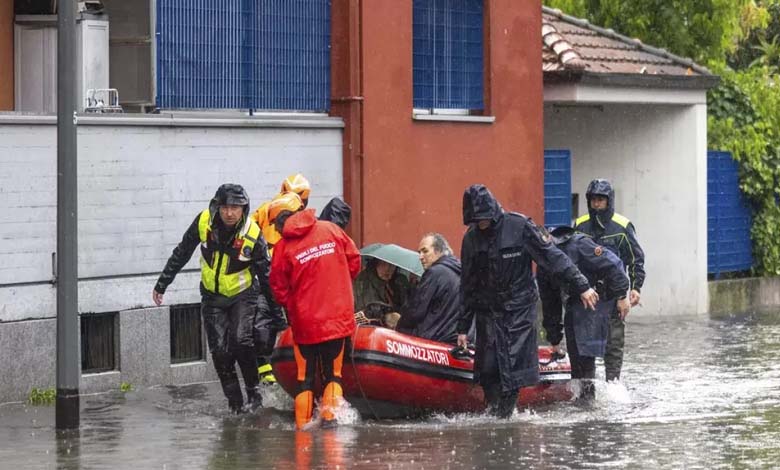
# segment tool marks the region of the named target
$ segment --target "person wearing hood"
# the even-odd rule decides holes
[[[551,232],[553,243],[568,256],[599,294],[599,300],[594,312],[586,311],[567,285],[561,283],[547,270],[540,266],[536,275],[542,304],[543,325],[549,342],[553,345],[556,353],[560,353],[559,345],[565,332],[567,350],[570,358],[572,379],[580,380],[579,398],[586,401],[595,398],[595,358],[604,356],[608,336],[610,312],[617,310],[625,317],[631,306],[627,297],[629,282],[622,262],[615,254],[595,243],[590,237],[576,232],[570,227],[558,227]],[[565,320],[563,314],[564,298],[565,302]]]
[[[259,295],[263,295],[269,300],[269,308],[279,311],[279,306],[272,301],[269,283],[269,261],[267,248],[259,227],[249,217],[249,199],[243,187],[236,184],[222,184],[207,208],[197,215],[168,260],[152,292],[153,301],[158,306],[162,304],[165,291],[178,273],[190,259],[195,249],[200,245],[201,283],[201,313],[213,362],[231,411],[238,413],[244,411],[244,400],[235,368],[237,362],[243,376],[249,410],[261,406],[262,400],[257,390],[258,380],[254,347],[253,326]]]
[[[322,371],[324,389],[319,411],[323,426],[336,425],[335,410],[343,397],[341,381],[346,341],[356,328],[353,305],[352,281],[360,270],[360,253],[351,238],[334,223],[317,220],[312,209],[300,211],[300,206],[292,204],[279,212],[274,221],[282,237],[275,249],[270,277],[270,284],[276,300],[286,309],[290,326],[292,330],[299,383],[299,390],[294,399],[295,420],[298,429],[303,429],[312,419],[314,399],[313,389],[319,363]]]
[[[467,347],[467,335],[473,318],[476,322],[476,341],[474,381],[482,386],[488,411],[492,414],[504,418],[510,417],[516,405],[520,388],[536,384],[539,380],[536,320],[536,304],[538,296],[533,277],[532,260],[566,283],[587,308],[594,308],[598,300],[596,292],[567,256],[555,247],[530,219],[520,214],[505,212],[485,185],[475,184],[466,189],[463,198],[463,223],[469,227],[463,237],[461,253],[462,258],[461,293],[463,312],[457,326],[457,344],[463,348]]]
[[[326,205],[322,210],[319,216],[319,220],[329,221],[339,226],[342,230],[346,230],[346,226],[349,224],[351,217],[351,207],[344,201],[340,198],[334,196]]]
[[[448,241],[439,233],[426,233],[420,241],[418,251],[420,260],[425,270],[420,281],[413,290],[407,302],[401,309],[401,317],[397,329],[401,332],[436,341],[455,344],[457,339],[456,326],[462,311],[459,295],[460,287],[461,263],[453,254]]]
[[[615,211],[615,199],[613,187],[609,181],[604,179],[595,179],[589,183],[586,194],[589,213],[577,219],[574,225],[575,230],[592,237],[594,241],[618,255],[627,270],[630,284],[629,300],[632,307],[640,303],[640,293],[645,279],[644,260],[644,253],[638,241],[634,226],[629,219]],[[610,332],[604,359],[606,380],[611,381],[620,379],[624,353],[625,325],[625,316],[616,310],[610,314]]]

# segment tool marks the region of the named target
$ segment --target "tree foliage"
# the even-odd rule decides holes
[[[574,16],[588,19],[594,24],[614,30],[628,36],[638,38],[649,45],[664,48],[678,55],[691,58],[704,64],[714,61],[723,61],[728,53],[734,50],[749,29],[765,20],[765,16],[752,0],[544,0],[545,4]]]
[[[756,262],[755,271],[759,274],[780,275],[780,74],[780,0],[546,0],[545,4],[575,16],[585,18],[600,26],[612,28],[619,33],[638,38],[647,44],[664,48],[675,54],[692,58],[708,67],[722,78],[720,85],[708,92],[708,149],[729,150],[740,165],[740,187],[752,203],[754,213],[752,232],[753,246]]]

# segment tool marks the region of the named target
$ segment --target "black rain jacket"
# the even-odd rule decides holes
[[[423,338],[446,343],[456,343],[457,337],[456,327],[458,321],[462,315],[462,306],[460,300],[461,264],[459,260],[451,255],[443,255],[427,269],[402,310],[402,315],[397,329],[402,332]]]
[[[472,318],[476,317],[476,351],[474,380],[480,384],[481,369],[486,349],[494,341],[502,391],[506,392],[537,383],[539,378],[536,320],[536,303],[538,296],[532,270],[532,261],[565,280],[578,295],[590,288],[588,282],[564,253],[557,249],[529,218],[517,213],[505,213],[485,185],[473,185],[464,192],[463,207],[463,222],[470,225],[463,239],[461,255],[462,259],[461,292],[464,312],[458,324],[458,333],[467,334]],[[481,231],[475,223],[481,219],[491,219],[491,227]]]
[[[344,230],[349,223],[351,216],[351,207],[344,201],[337,197],[333,197],[322,210],[319,216],[319,220],[329,221],[337,225]]]
[[[562,227],[553,231],[555,245],[570,258],[599,294],[601,302],[612,301],[626,296],[629,284],[623,265],[617,255],[599,246],[588,236],[574,232],[572,228]],[[563,336],[563,299],[568,298],[566,305],[566,315],[573,315],[575,311],[592,317],[598,313],[575,308],[581,305],[578,292],[555,278],[550,271],[540,267],[537,271],[537,279],[542,305],[543,323],[549,342],[554,345],[559,344]],[[593,341],[606,341],[606,336],[597,338],[598,334],[581,329],[575,331],[578,344]]]
[[[615,212],[614,205],[614,191],[608,180],[598,179],[590,183],[586,193],[589,214],[578,218],[575,223],[575,230],[592,237],[596,243],[605,247],[620,257],[628,272],[631,288],[640,292],[645,279],[644,260],[644,253],[638,241],[634,226],[628,218]],[[590,200],[593,195],[607,196],[608,202],[607,208],[603,210],[595,210],[590,207]]]

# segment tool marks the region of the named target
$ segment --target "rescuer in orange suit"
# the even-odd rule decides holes
[[[356,330],[353,304],[352,281],[361,269],[360,253],[351,238],[335,224],[317,220],[312,209],[302,210],[302,203],[291,197],[284,205],[280,202],[270,205],[269,212],[283,237],[276,245],[269,282],[275,299],[286,309],[293,336],[299,391],[295,398],[295,416],[297,429],[301,429],[312,420],[314,397],[313,389],[318,362],[321,366],[325,387],[320,407],[323,428],[336,424],[335,409],[343,397],[341,381],[343,361],[347,340]]]

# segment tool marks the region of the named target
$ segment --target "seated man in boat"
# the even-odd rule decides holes
[[[603,357],[608,337],[610,312],[617,310],[623,319],[631,307],[627,297],[629,282],[621,260],[610,251],[595,243],[589,236],[579,233],[569,227],[559,227],[552,231],[553,243],[571,259],[592,286],[596,286],[599,299],[594,312],[585,310],[574,292],[570,292],[570,286],[563,284],[552,275],[549,270],[541,265],[537,271],[537,282],[542,302],[543,325],[546,331],[547,338],[558,353],[560,341],[565,330],[566,345],[570,358],[572,379],[580,379],[580,399],[587,401],[595,398],[595,357]],[[562,323],[562,313],[564,300],[566,313]]]
[[[354,283],[354,307],[356,312],[364,310],[371,302],[381,302],[391,306],[393,315],[397,320],[398,314],[406,301],[410,287],[409,281],[393,264],[374,258],[368,258],[365,269],[359,274]],[[394,329],[395,324],[387,325]]]
[[[275,225],[283,237],[275,247],[269,282],[275,299],[286,309],[294,340],[294,351],[300,387],[294,401],[296,426],[299,430],[311,421],[314,401],[313,389],[319,363],[325,387],[320,404],[320,414],[323,426],[336,425],[335,410],[344,396],[341,381],[346,340],[356,329],[353,307],[352,281],[360,270],[360,253],[351,238],[335,224],[317,220],[312,209],[300,211],[300,202],[293,199],[289,207],[275,215]]]
[[[456,327],[462,311],[459,295],[461,267],[460,261],[454,256],[447,240],[439,233],[426,233],[421,240],[418,250],[420,260],[425,270],[420,282],[413,290],[401,311],[401,318],[398,324],[398,331],[420,337],[436,341],[455,344],[457,339]]]

